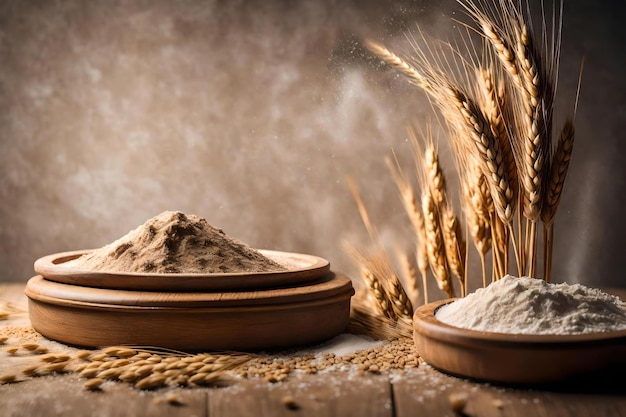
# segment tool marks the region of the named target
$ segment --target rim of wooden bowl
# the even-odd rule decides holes
[[[285,271],[218,273],[147,273],[91,271],[66,267],[62,264],[94,250],[93,248],[55,253],[41,257],[34,262],[34,269],[36,273],[51,281],[82,286],[126,290],[165,291],[231,291],[273,288],[287,286],[300,285],[321,279],[330,273],[330,261],[318,256],[294,252],[259,249],[262,254],[278,262],[294,264],[298,267],[290,267]]]

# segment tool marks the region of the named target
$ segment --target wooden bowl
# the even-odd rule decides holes
[[[258,291],[215,293],[204,292],[192,293],[116,290],[87,287],[54,282],[37,275],[28,280],[25,293],[29,300],[29,313],[32,326],[45,337],[71,345],[90,347],[117,345],[144,345],[174,349],[191,352],[223,350],[252,351],[274,348],[293,347],[321,342],[342,332],[348,324],[350,312],[350,300],[355,291],[348,277],[331,273],[319,281],[298,287]]]
[[[456,299],[446,299],[421,306],[415,311],[413,319],[414,339],[417,349],[424,361],[440,371],[460,377],[487,382],[520,385],[552,384],[589,374],[614,366],[623,366],[626,362],[626,330],[585,334],[567,335],[537,335],[496,333],[470,330],[451,326],[436,319],[436,312],[438,308]]]
[[[218,291],[247,290],[304,284],[319,279],[330,272],[330,265],[328,260],[316,256],[298,253],[285,252],[266,250],[259,250],[264,255],[287,267],[287,271],[271,272],[211,273],[207,274],[157,273],[139,273],[103,272],[80,270],[64,266],[64,263],[77,258],[91,250],[78,250],[47,255],[36,260],[34,264],[35,272],[48,280],[62,283],[101,288],[152,291]]]

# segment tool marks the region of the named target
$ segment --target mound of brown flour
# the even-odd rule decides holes
[[[211,225],[203,218],[178,211],[166,211],[161,213],[112,243],[63,264],[68,267],[92,271],[166,273],[223,273],[285,271],[285,267],[270,259],[258,251],[226,235],[222,230]]]

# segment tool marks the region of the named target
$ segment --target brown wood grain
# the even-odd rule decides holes
[[[420,416],[457,416],[461,415],[486,417],[529,416],[562,417],[571,416],[595,417],[616,416],[626,416],[626,388],[615,375],[601,374],[577,381],[571,380],[567,383],[542,386],[511,386],[480,383],[443,374],[424,364],[421,370],[412,377],[398,380],[393,386],[394,403],[397,417]],[[452,399],[456,396],[466,397],[466,404],[461,413],[454,412]]]
[[[151,417],[156,416],[189,417],[194,416],[198,417],[207,416],[206,405],[207,391],[203,389],[140,391],[121,383],[106,382],[101,391],[95,392],[85,391],[82,387],[84,380],[72,375],[64,375],[34,379],[10,385],[0,385],[0,416],[5,417],[49,417],[53,416],[92,417]],[[180,405],[173,405],[166,402],[166,396],[171,393],[176,393],[180,400]]]
[[[385,417],[393,415],[389,379],[384,376],[349,377],[344,373],[312,375],[289,379],[285,382],[274,384],[263,382],[246,381],[225,389],[213,390],[209,391],[209,415],[213,417],[308,416],[366,417],[371,416]],[[292,398],[298,409],[288,408],[287,397]]]

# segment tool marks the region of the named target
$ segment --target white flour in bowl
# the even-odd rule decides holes
[[[617,297],[594,288],[590,288],[580,284],[548,283],[540,279],[507,275],[501,279],[464,297],[442,307],[436,311],[436,317],[439,321],[457,327],[481,331],[515,334],[578,334],[622,330],[626,330],[626,304]]]

